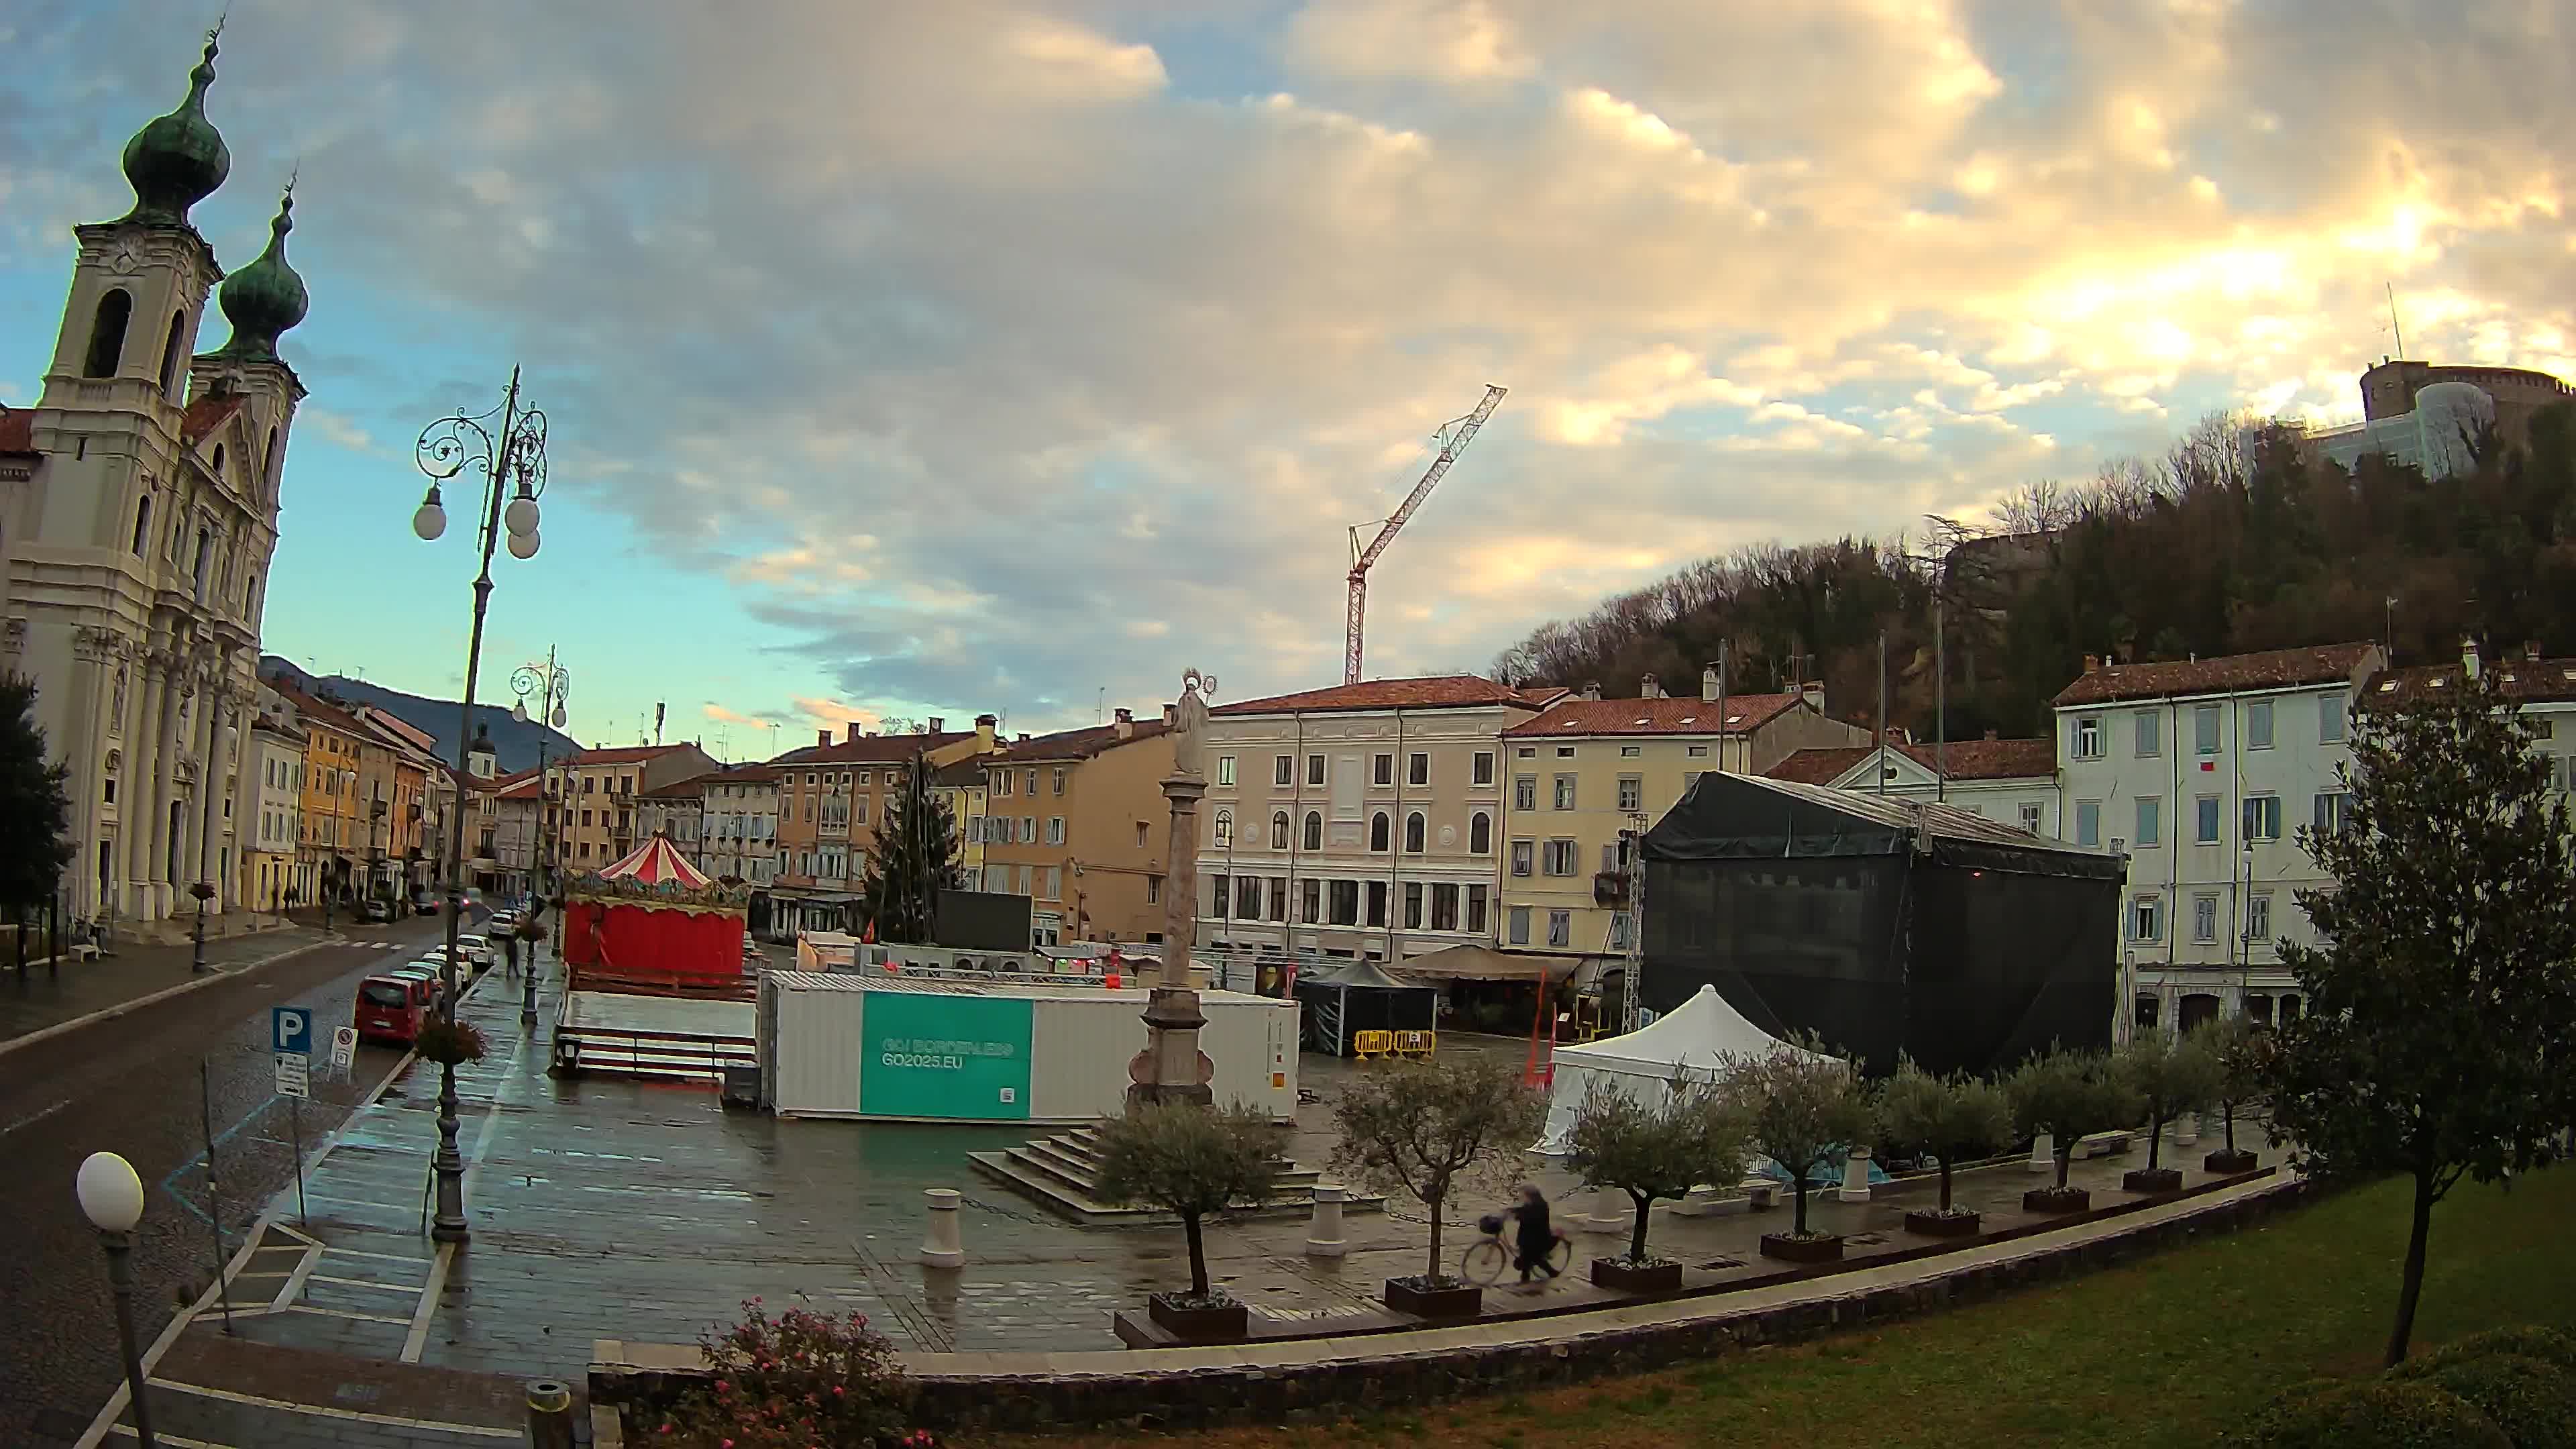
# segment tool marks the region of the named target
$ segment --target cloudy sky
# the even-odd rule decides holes
[[[625,742],[654,705],[738,758],[809,740],[816,721],[993,711],[1032,731],[1167,697],[1184,664],[1215,670],[1232,699],[1337,678],[1348,528],[1387,513],[1429,459],[1425,436],[1500,382],[1510,399],[1373,576],[1371,672],[1478,667],[1531,625],[1736,543],[1906,528],[2039,477],[2079,478],[2223,405],[2350,418],[2358,369],[2390,350],[2388,285],[2412,355],[2576,370],[2576,254],[2562,209],[2576,151],[2576,23],[2557,0],[2057,0],[1586,0],[821,0],[794,2],[233,0],[210,109],[232,148],[232,179],[195,216],[227,265],[249,262],[289,168],[302,167],[292,251],[315,305],[285,349],[312,391],[293,442],[267,626],[273,652],[433,694],[460,683],[471,564],[463,528],[433,547],[411,540],[414,435],[439,413],[492,406],[513,362],[553,421],[542,555],[500,565],[486,673],[558,645],[575,676],[575,734]],[[59,321],[74,224],[122,213],[121,143],[180,96],[213,5],[17,0],[0,19],[14,79],[0,99],[0,401],[31,403]]]

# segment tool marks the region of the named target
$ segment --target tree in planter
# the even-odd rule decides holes
[[[2146,1121],[2151,1138],[2147,1172],[2161,1171],[2160,1150],[2164,1127],[2186,1112],[2199,1110],[2215,1098],[2218,1070],[2198,1032],[2182,1036],[2156,1029],[2140,1030],[2112,1059],[2112,1074]]]
[[[40,903],[49,903],[76,848],[68,837],[70,807],[66,790],[67,764],[48,763],[46,735],[33,719],[38,687],[31,679],[14,674],[0,675],[0,903],[23,928],[26,910]]]
[[[1263,1204],[1276,1194],[1278,1162],[1285,1145],[1286,1130],[1259,1112],[1239,1107],[1219,1111],[1187,1104],[1147,1104],[1098,1125],[1096,1189],[1104,1201],[1154,1206],[1179,1216],[1187,1241],[1191,1279],[1189,1307],[1209,1306],[1224,1299],[1209,1283],[1201,1222],[1237,1204]]]
[[[925,944],[935,941],[938,893],[960,885],[958,827],[947,805],[930,789],[932,768],[925,755],[915,755],[906,771],[901,790],[890,800],[883,823],[869,849],[861,890],[864,907],[875,924],[876,938],[884,943]]]
[[[2404,1360],[2420,1295],[2433,1209],[2463,1176],[2489,1182],[2551,1161],[2552,1137],[2576,1118],[2576,846],[2565,801],[2549,788],[2550,757],[2534,747],[2537,729],[2516,712],[2493,671],[2471,679],[2454,673],[2454,686],[2355,714],[2341,828],[2299,830],[2299,841],[2334,887],[2297,893],[2322,945],[2283,944],[2280,954],[2307,997],[2308,1013],[2280,1028],[2266,1076],[2274,1136],[2302,1144],[2316,1170],[2341,1175],[2401,1173],[2413,1181],[2412,1222],[2386,1362]]]
[[[1587,1187],[1624,1190],[1633,1200],[1636,1214],[1625,1265],[1642,1268],[1659,1264],[1645,1252],[1652,1203],[1658,1200],[1679,1200],[1702,1183],[1732,1183],[1740,1177],[1749,1145],[1749,1127],[1733,1096],[1715,1079],[1676,1072],[1660,1102],[1650,1104],[1605,1080],[1593,1080],[1579,1105],[1567,1137],[1568,1166]]]
[[[2004,1088],[2020,1132],[2051,1135],[2055,1157],[2054,1192],[2067,1195],[2073,1147],[2084,1134],[2112,1129],[2135,1119],[2132,1099],[2102,1054],[2073,1051],[2061,1047],[2027,1060],[2006,1079]]]
[[[1878,1110],[1881,1131],[1897,1149],[1937,1156],[1939,1164],[1938,1217],[1951,1218],[1962,1215],[1953,1205],[1953,1163],[2001,1151],[2010,1144],[2013,1131],[2012,1107],[2000,1087],[1964,1072],[1941,1078],[1925,1070],[1908,1057],[1900,1056],[1898,1069],[1881,1090]]]
[[[1333,1109],[1341,1140],[1334,1153],[1333,1164],[1376,1190],[1408,1192],[1425,1204],[1430,1220],[1428,1266],[1416,1286],[1431,1289],[1457,1286],[1456,1278],[1444,1270],[1442,1208],[1456,1186],[1483,1183],[1499,1158],[1534,1139],[1543,1117],[1544,1103],[1522,1081],[1517,1067],[1497,1058],[1447,1054],[1428,1062],[1402,1061],[1370,1070],[1347,1085]]]
[[[2235,1164],[2225,1170],[2241,1170],[2252,1165],[2250,1153],[2239,1153],[2234,1130],[2239,1113],[2262,1098],[2264,1075],[2276,1039],[2247,1016],[2238,1015],[2215,1020],[2194,1031],[2213,1064],[2212,1103],[2220,1115],[2223,1152],[2211,1154],[2211,1163]]]
[[[1789,1177],[1794,1197],[1792,1240],[1809,1241],[1833,1236],[1808,1230],[1808,1197],[1820,1169],[1831,1170],[1828,1154],[1870,1141],[1875,1125],[1872,1105],[1854,1063],[1831,1056],[1812,1034],[1778,1045],[1760,1055],[1731,1062],[1726,1075],[1727,1090],[1745,1114],[1750,1144],[1777,1163]]]
[[[433,1018],[423,1024],[415,1035],[414,1049],[420,1057],[433,1063],[452,1066],[480,1060],[488,1053],[486,1039],[477,1026],[468,1021]]]

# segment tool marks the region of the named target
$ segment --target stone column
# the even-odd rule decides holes
[[[1339,1184],[1318,1182],[1312,1190],[1312,1215],[1304,1249],[1308,1257],[1338,1259],[1346,1255],[1349,1247],[1342,1228],[1346,1188]]]
[[[1160,783],[1170,808],[1165,893],[1166,919],[1160,971],[1143,1018],[1149,1032],[1146,1049],[1130,1063],[1129,1107],[1155,1102],[1212,1103],[1213,1093],[1202,1076],[1198,1034],[1206,1021],[1191,983],[1191,949],[1194,941],[1196,897],[1197,807],[1207,788],[1201,766],[1202,734],[1207,713],[1202,690],[1213,690],[1214,679],[1194,669],[1185,672],[1182,695],[1175,709],[1174,773]]]
[[[964,1263],[959,1217],[962,1193],[948,1189],[931,1189],[924,1192],[929,1204],[925,1238],[918,1255],[922,1264],[929,1267],[955,1269]]]
[[[159,791],[158,747],[164,686],[157,658],[139,649],[132,663],[136,699],[129,715],[123,776],[120,791],[120,821],[123,834],[123,858],[119,863],[122,887],[128,899],[120,902],[120,914],[146,915],[145,899]]]
[[[173,912],[176,886],[172,864],[173,830],[184,828],[184,810],[181,821],[174,823],[172,806],[178,802],[177,769],[182,760],[181,715],[183,706],[195,693],[181,657],[172,652],[163,657],[162,719],[159,724],[155,766],[156,793],[153,825],[154,839],[146,878],[151,882],[145,912],[149,919],[165,919]]]
[[[1866,1146],[1853,1146],[1848,1153],[1842,1182],[1838,1192],[1839,1200],[1846,1203],[1865,1202],[1870,1200],[1871,1192],[1869,1177],[1871,1150]]]
[[[2053,1174],[2055,1170],[2055,1148],[2052,1134],[2043,1132],[2036,1135],[2026,1169],[2032,1172]]]

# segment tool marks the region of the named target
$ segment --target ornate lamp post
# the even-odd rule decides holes
[[[538,717],[550,730],[563,728],[569,719],[564,703],[569,687],[569,673],[557,664],[555,652],[551,647],[546,661],[523,664],[511,675],[511,687],[517,698],[511,714],[518,723],[529,723],[528,701],[532,695],[539,699]],[[536,858],[531,876],[531,905],[522,923],[532,921],[542,925],[543,908],[550,895],[544,819],[553,804],[546,791],[547,736],[540,735],[537,774],[539,786]],[[537,940],[530,936],[526,970],[523,975],[522,1026],[532,1030],[536,1021],[535,991]]]
[[[416,464],[432,481],[412,523],[417,536],[428,542],[442,536],[447,522],[439,485],[473,468],[483,473],[483,494],[478,515],[479,572],[472,586],[473,604],[457,747],[459,776],[469,773],[474,704],[495,547],[506,533],[510,555],[524,561],[539,552],[540,497],[546,484],[546,415],[519,403],[520,372],[515,366],[501,406],[487,413],[446,417],[425,428],[416,445]],[[459,1146],[454,1063],[443,1063],[438,1108],[439,1143],[434,1159],[436,1189],[432,1236],[435,1241],[461,1243],[470,1237],[462,1199],[463,1160]],[[462,864],[463,810],[452,811],[445,854],[446,948],[441,964],[441,1019],[453,1022],[457,944],[463,906]]]
[[[98,1231],[107,1261],[120,1345],[130,1399],[132,1427],[139,1445],[149,1449],[157,1443],[149,1422],[145,1378],[138,1352],[132,1314],[132,1285],[128,1263],[133,1229],[138,1225],[146,1202],[141,1183],[130,1163],[111,1151],[91,1154],[78,1169],[75,1193],[84,1215]]]
[[[1185,671],[1174,733],[1175,772],[1160,783],[1170,807],[1165,925],[1161,969],[1142,1018],[1150,1030],[1147,1046],[1130,1064],[1129,1106],[1158,1102],[1212,1104],[1211,1073],[1198,1046],[1198,1029],[1206,1023],[1189,973],[1196,904],[1197,805],[1207,790],[1202,759],[1208,696],[1217,685],[1214,676],[1192,669]]]

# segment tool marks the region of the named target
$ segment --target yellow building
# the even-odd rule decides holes
[[[354,899],[362,889],[367,871],[369,818],[363,778],[368,752],[390,758],[375,736],[347,710],[273,678],[268,686],[292,711],[306,732],[302,759],[301,824],[298,839],[298,900],[309,903],[323,898]]]
[[[1030,896],[1035,944],[1161,941],[1167,910],[1163,897],[1169,813],[1159,782],[1173,773],[1174,751],[1166,720],[1137,721],[1123,708],[1110,724],[1015,741],[982,763],[989,780],[984,889]]]
[[[1501,732],[1505,781],[1501,834],[1505,843],[1499,945],[1503,951],[1604,958],[1626,952],[1634,925],[1627,907],[1623,833],[1646,831],[1707,772],[1757,773],[1800,749],[1867,744],[1869,732],[1824,715],[1821,692],[1729,696],[1723,700],[1713,670],[1696,698],[1664,697],[1652,676],[1643,681],[1648,697],[1630,699],[1568,698]]]
[[[596,870],[619,859],[638,845],[636,797],[718,769],[717,763],[692,743],[591,749],[547,766],[547,839],[556,851],[557,869],[568,876]]]
[[[981,891],[986,861],[985,840],[989,781],[981,760],[971,758],[937,769],[932,778],[933,796],[947,807],[959,841],[957,863],[964,889]]]
[[[919,756],[934,772],[994,750],[996,716],[979,715],[974,731],[947,732],[944,719],[933,716],[921,733],[867,734],[857,722],[847,724],[844,738],[835,743],[828,730],[818,732],[817,744],[780,755],[768,763],[778,771],[777,847],[781,863],[773,896],[773,933],[786,940],[803,930],[860,930],[866,925],[857,904],[868,852],[913,759]]]

